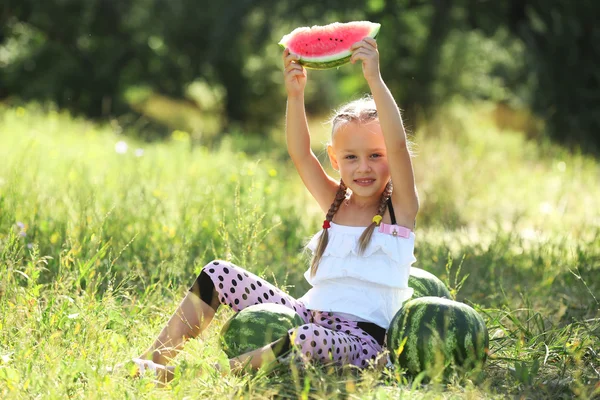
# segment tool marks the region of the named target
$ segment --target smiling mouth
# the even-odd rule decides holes
[[[355,179],[354,182],[359,185],[364,186],[366,186],[371,184],[376,181],[374,180],[376,179]]]

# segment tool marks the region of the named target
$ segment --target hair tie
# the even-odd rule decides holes
[[[330,221],[326,220],[324,220],[323,227],[323,229],[329,229],[330,227]]]
[[[375,215],[372,220],[372,222],[373,222],[378,226],[380,223],[382,219],[382,216],[380,215]]]

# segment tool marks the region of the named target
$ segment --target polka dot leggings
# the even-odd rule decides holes
[[[381,345],[370,335],[358,326],[357,322],[348,320],[334,313],[306,309],[303,303],[297,300],[263,279],[231,263],[220,260],[216,260],[204,266],[202,271],[210,277],[220,304],[227,305],[237,312],[249,306],[262,303],[274,303],[283,305],[292,309],[304,320],[305,324],[287,331],[291,341],[304,362],[316,360],[324,363],[351,364],[362,368],[368,366],[382,350]],[[198,286],[196,282],[190,291],[199,291]]]

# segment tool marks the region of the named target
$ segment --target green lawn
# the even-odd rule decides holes
[[[318,228],[323,218],[287,159],[280,130],[265,140],[242,135],[231,136],[212,149],[192,145],[186,132],[175,132],[166,143],[137,143],[121,134],[115,123],[97,124],[31,105],[25,108],[0,108],[0,396],[4,398],[269,398],[278,393],[283,398],[321,399],[352,398],[502,398],[513,396],[532,398],[589,398],[600,395],[600,165],[596,160],[568,152],[550,144],[526,141],[520,132],[501,131],[491,123],[488,106],[451,106],[414,134],[415,170],[422,205],[417,224],[416,266],[431,271],[447,283],[458,300],[471,305],[483,315],[490,333],[490,357],[478,381],[455,376],[448,382],[414,383],[400,371],[363,371],[315,367],[304,371],[279,371],[270,375],[218,376],[209,366],[224,358],[215,338],[231,311],[222,309],[202,340],[192,341],[177,360],[178,374],[168,389],[157,389],[150,378],[130,379],[124,374],[110,375],[105,368],[135,356],[150,344],[204,264],[215,258],[228,259],[266,278],[298,297],[308,288],[302,276],[307,264],[301,248]],[[322,157],[326,131],[315,122],[315,151]]]

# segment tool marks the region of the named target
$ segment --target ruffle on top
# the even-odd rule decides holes
[[[310,269],[305,273],[305,277],[312,286],[323,280],[338,278],[353,278],[390,287],[407,288],[407,283],[410,265],[416,261],[414,254],[414,246],[415,236],[413,232],[406,238],[380,232],[376,229],[373,233],[371,240],[363,254],[359,254],[358,247],[358,240],[364,231],[365,227],[352,227],[331,223],[329,230],[329,241],[322,257],[317,271],[314,277],[310,277]],[[315,253],[322,231],[319,231],[309,242],[306,247]]]

